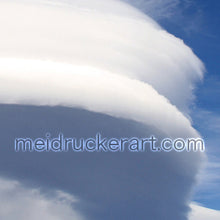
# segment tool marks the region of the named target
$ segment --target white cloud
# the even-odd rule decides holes
[[[177,8],[178,10],[178,5],[180,4],[180,0],[138,0],[134,1],[130,0],[122,0],[129,3],[142,10],[147,14],[158,20],[163,18],[167,18],[171,17],[176,14]],[[183,1],[186,2],[185,0]]]
[[[13,4],[1,2],[0,13],[0,23],[2,31],[0,45],[1,48],[0,57],[8,57],[50,60],[74,64],[92,66],[142,81],[146,82],[153,86],[160,94],[166,97],[175,105],[183,111],[187,112],[187,107],[192,97],[192,91],[194,87],[194,82],[202,78],[203,65],[200,61],[186,45],[179,39],[168,33],[157,25],[153,20],[130,6],[117,1],[110,0],[106,1],[92,0],[93,1],[84,0],[80,1],[74,0],[66,7],[67,3],[62,6],[52,5],[43,6],[39,4],[34,5],[30,4]],[[62,5],[62,1],[57,1]]]
[[[99,5],[100,1],[78,1],[74,0],[68,8],[61,0],[59,5],[24,4],[0,2],[0,25],[2,29],[0,40],[1,74],[1,98],[0,102],[5,103],[49,105],[77,106],[94,111],[134,120],[155,126],[171,136],[199,136],[191,126],[189,121],[173,105],[177,106],[181,111],[187,112],[187,106],[192,97],[192,91],[194,82],[202,77],[203,67],[202,63],[182,41],[169,34],[157,25],[154,21],[130,6],[117,1],[104,1]],[[59,71],[54,71],[57,66],[55,62],[64,62],[76,69],[72,72],[64,68]],[[51,60],[50,67],[42,70],[46,65],[41,63],[43,68],[37,67],[39,60]],[[82,74],[85,70],[78,70],[76,66],[86,66],[86,74]],[[168,103],[167,98],[172,104]]]
[[[220,152],[219,149],[219,144],[220,138],[219,140],[220,126],[220,116],[216,113],[205,110],[199,109],[194,109],[193,117],[196,122],[197,126],[200,130],[203,135],[204,133],[204,139],[207,146],[206,149],[206,153],[208,157],[205,169],[203,169],[199,176],[200,182],[196,189],[196,198],[197,200],[202,198],[207,200],[219,197],[220,193],[219,189],[220,179],[220,161],[218,157]]]
[[[71,195],[62,191],[52,191],[46,194],[42,192],[37,188],[31,188],[24,185],[17,181],[7,179],[0,177],[0,218],[6,220],[30,220],[28,219],[36,220],[40,219],[55,220],[59,220],[63,219],[67,220],[71,219],[77,220],[81,220],[85,219],[79,212],[74,209],[74,204],[78,203],[78,200]],[[205,220],[209,219],[214,220],[219,220],[220,216],[220,211],[207,208],[195,203],[190,204],[191,211],[189,215],[189,220]]]
[[[1,28],[0,45],[0,103],[7,104],[26,104],[30,105],[78,107],[91,111],[144,123],[150,127],[154,126],[166,136],[192,137],[199,136],[198,132],[192,127],[189,119],[187,119],[188,105],[193,98],[194,83],[202,78],[204,69],[203,64],[181,40],[168,33],[150,18],[129,5],[113,0],[74,0],[68,3],[68,1],[44,2],[45,4],[18,3],[9,3],[5,1],[0,1],[0,24]],[[136,160],[135,154],[131,156],[126,154],[112,160],[106,156],[107,164],[114,163],[124,171],[123,176],[110,167],[106,176],[106,169],[98,169],[103,166],[102,160],[98,161],[93,171],[97,179],[92,178],[87,181],[97,187],[97,181],[107,184],[107,180],[112,180],[115,185],[108,181],[112,191],[103,190],[98,193],[98,205],[102,204],[103,197],[108,201],[103,203],[103,207],[112,199],[119,208],[114,207],[113,215],[117,215],[118,210],[126,207],[119,204],[121,199],[125,199],[127,204],[144,205],[137,201],[161,200],[162,208],[166,214],[172,218],[184,219],[187,211],[186,203],[197,172],[203,159],[200,153],[156,155],[148,154],[148,161],[145,155]],[[33,219],[31,214],[37,211],[31,207],[33,203],[39,208],[43,209],[46,217],[38,216],[38,218],[49,219],[53,213],[51,207],[56,204],[57,216],[63,219],[68,219],[70,215],[78,215],[70,210],[70,203],[60,203],[57,195],[49,199],[36,190],[27,190],[18,184],[3,184],[2,196],[6,195],[4,199],[11,205],[2,209],[2,214],[6,209],[6,214],[14,213],[10,208],[19,202],[19,207],[22,202],[26,204],[20,218],[24,215],[26,208],[30,210],[29,219]],[[8,197],[11,191],[4,185],[9,185],[13,190],[19,188],[16,199]],[[148,210],[160,219],[164,215],[163,211],[155,214],[153,209],[149,206]],[[75,177],[72,173],[77,171],[73,169],[70,173],[66,174],[60,171],[66,179]],[[128,197],[118,199],[115,195],[115,189]],[[170,204],[177,206],[175,212],[169,212],[166,208]],[[83,180],[92,174],[85,175],[87,169],[79,170]],[[84,163],[93,161],[94,158],[83,158]],[[137,185],[141,186],[130,193],[132,187]],[[157,182],[161,182],[159,195]],[[85,188],[81,195],[90,187],[84,184]],[[137,199],[131,202],[131,194]],[[71,159],[71,164],[79,162]],[[119,213],[123,215],[130,214],[132,210],[128,213]],[[139,163],[144,165],[140,170]],[[161,168],[158,160],[162,161]],[[131,171],[126,167],[130,165]],[[125,185],[124,189],[119,188]],[[176,186],[171,186],[174,182]],[[63,216],[66,212],[67,217]]]
[[[134,0],[136,1],[130,0],[123,0],[121,1],[127,2],[135,7],[136,7],[160,23],[165,24],[168,22],[173,24],[188,35],[193,32],[198,32],[204,34],[203,31],[202,24],[204,21],[203,15],[203,11],[199,4],[196,2],[192,0]]]
[[[195,196],[197,200],[201,199],[205,199],[208,201],[211,199],[219,198],[220,194],[219,188],[220,180],[220,172],[219,174],[220,168],[220,162],[217,156],[212,155],[208,154],[208,161],[205,167],[206,168],[202,170],[198,176],[199,182],[198,186],[196,188],[196,192],[197,192]],[[213,146],[208,146],[211,147]]]
[[[214,134],[219,134],[220,132],[220,115],[210,111],[199,109],[197,109],[194,114],[194,116],[198,121],[200,126],[204,129],[204,128],[208,131],[214,132],[212,133]]]
[[[219,220],[220,218],[220,210],[215,210],[204,207],[197,204],[191,204],[191,207],[192,211],[189,217],[189,220],[208,220],[206,219],[215,220]]]
[[[84,218],[78,212],[74,210],[74,204],[78,202],[74,197],[66,193],[59,191],[52,192],[48,195],[43,194],[39,189],[33,188],[29,188],[16,181],[8,180],[1,177],[0,180],[0,219],[9,220],[15,220],[13,219],[22,220],[37,220],[41,219],[50,220],[83,220]]]
[[[195,137],[200,135],[190,126],[190,121],[181,114],[176,107],[172,106],[167,99],[162,96],[149,85],[137,80],[133,80],[123,76],[113,74],[107,71],[84,66],[78,66],[44,61],[13,59],[0,59],[0,65],[2,70],[0,86],[0,98],[2,103],[11,104],[18,104],[49,105],[53,106],[57,105],[73,107],[80,107],[88,110],[107,114],[112,116],[130,119],[156,127],[167,135],[175,137]]]

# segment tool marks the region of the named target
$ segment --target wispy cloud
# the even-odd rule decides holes
[[[201,5],[196,4],[195,1],[189,0],[139,0],[135,1],[129,0],[122,0],[138,8],[151,17],[155,20],[162,24],[171,23],[176,26],[178,27],[187,34],[192,34],[190,33],[195,32],[202,31],[201,27],[203,23],[203,11],[201,7]]]
[[[200,109],[196,108],[194,111],[193,116],[197,128],[203,136],[206,144],[207,162],[205,167],[199,175],[200,183],[197,187],[195,195],[195,200],[203,199],[207,202],[219,197],[220,193],[219,189],[220,179],[220,161],[218,155],[220,155],[219,147],[220,140],[219,136],[220,132],[220,116],[215,112],[208,110]]]

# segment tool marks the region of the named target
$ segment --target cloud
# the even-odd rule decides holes
[[[204,137],[207,147],[206,153],[208,157],[205,169],[203,169],[199,176],[200,182],[196,189],[195,198],[197,200],[202,199],[206,201],[206,204],[214,198],[216,198],[220,195],[219,189],[220,177],[219,172],[220,166],[220,162],[218,158],[220,152],[219,149],[219,140],[220,125],[219,127],[220,121],[220,117],[217,113],[206,110],[195,108],[193,115],[195,125],[200,131]]]
[[[64,62],[75,65],[83,65],[90,66],[141,81],[149,84],[155,88],[159,93],[169,99],[172,104],[177,106],[181,111],[188,112],[188,104],[193,99],[192,91],[194,87],[194,83],[202,78],[203,72],[203,64],[181,40],[168,33],[151,19],[142,13],[128,5],[117,1],[102,1],[101,5],[99,0],[85,1],[87,0],[77,1],[75,0],[70,3],[68,7],[60,1],[61,6],[50,4],[44,7],[40,4],[32,5],[31,3],[21,4],[13,4],[2,2],[0,11],[2,32],[0,45],[1,47],[0,57],[4,57],[47,60],[58,62]],[[13,36],[16,32],[16,38]]]
[[[117,118],[102,114],[75,108],[36,106],[8,105],[0,105],[0,130],[5,131],[0,134],[1,143],[0,154],[0,173],[10,176],[19,181],[30,181],[44,188],[46,191],[55,188],[61,189],[80,198],[81,203],[80,210],[90,220],[99,220],[103,219],[110,220],[113,218],[117,220],[131,218],[143,219],[146,217],[152,217],[156,220],[161,220],[165,216],[170,219],[186,220],[185,217],[189,210],[188,204],[191,197],[191,190],[196,180],[196,174],[200,168],[203,158],[201,154],[190,152],[153,153],[148,150],[146,153],[75,153],[70,151],[67,153],[49,153],[45,152],[39,153],[34,152],[30,153],[18,153],[14,151],[14,139],[17,137],[29,137],[34,139],[38,137],[44,138],[46,133],[50,132],[53,137],[57,137],[60,131],[67,137],[94,137],[97,132],[101,132],[103,137],[149,137],[153,132],[159,139],[163,138],[165,134],[155,127],[134,122],[134,121]]]
[[[207,208],[204,207],[197,204],[191,204],[192,211],[189,217],[189,220],[208,220],[206,219],[218,220],[220,217],[220,212],[219,210],[215,210]]]
[[[0,200],[1,204],[0,209],[0,217],[5,220],[11,220],[15,219],[21,220],[36,219],[59,220],[63,219],[86,220],[73,205],[79,202],[79,201],[71,195],[62,191],[55,191],[51,190],[46,193],[38,188],[32,188],[17,181],[6,179],[0,176]],[[218,220],[220,217],[220,211],[207,208],[195,203],[190,204],[191,210],[189,216],[189,220],[208,220],[206,219]]]
[[[0,127],[7,135],[1,134],[0,172],[5,173],[19,181],[24,177],[43,187],[46,191],[50,191],[51,187],[63,189],[83,201],[82,210],[89,219],[146,219],[162,220],[165,216],[171,220],[185,220],[188,213],[192,187],[196,181],[196,176],[204,159],[204,153],[158,153],[148,152],[144,154],[117,153],[97,154],[72,154],[35,153],[31,154],[14,153],[12,143],[15,137],[42,137],[48,131],[55,135],[61,131],[70,137],[90,137],[100,131],[107,137],[145,136],[156,135],[160,138],[167,137],[199,137],[198,133],[192,126],[188,114],[188,107],[193,99],[193,90],[195,83],[203,78],[204,66],[189,47],[181,40],[168,33],[149,17],[128,4],[112,0],[76,0],[72,1],[50,1],[12,2],[0,1],[0,24],[2,33],[0,37],[0,112],[1,122]],[[41,199],[51,204],[59,200],[56,195],[49,199],[36,190],[36,203],[41,205]],[[26,195],[32,195],[28,189],[21,198],[26,201]],[[65,202],[64,210],[69,209]],[[50,206],[44,212],[50,212]],[[36,211],[30,209],[31,213]]]
[[[198,125],[196,126],[200,127],[200,129],[204,131],[209,132],[214,136],[215,134],[219,134],[220,130],[220,115],[217,113],[202,109],[199,109],[197,108],[194,113],[194,118],[198,121]]]
[[[46,105],[58,105],[70,107],[79,107],[88,110],[126,119],[130,119],[156,127],[171,137],[178,137],[181,133],[181,137],[198,137],[199,135],[191,126],[189,121],[175,106],[171,105],[167,99],[159,94],[148,84],[103,70],[98,69],[85,66],[78,66],[66,64],[44,61],[39,61],[24,59],[2,59],[0,61],[0,65],[2,69],[1,78],[0,97],[2,103],[11,104],[23,104]]]
[[[83,220],[84,218],[79,213],[74,210],[74,203],[77,203],[77,200],[72,196],[66,193],[59,191],[51,192],[50,195],[46,195],[36,188],[29,188],[23,185],[17,181],[8,180],[1,177],[0,180],[0,204],[1,202],[0,211],[0,218],[6,220],[15,220],[13,219],[22,220],[27,220],[31,219],[36,220],[40,219],[55,220],[68,220],[72,219],[77,220]]]
[[[128,0],[122,0],[132,5],[142,11],[155,20],[161,24],[167,26],[167,23],[171,24],[188,35],[194,32],[198,32],[201,34],[206,34],[201,30],[203,30],[202,26],[204,25],[204,17],[203,8],[198,4],[194,1],[190,0],[134,0],[136,1]]]
[[[186,114],[189,102],[192,98],[192,89],[195,81],[202,78],[203,64],[182,41],[167,33],[148,17],[128,5],[115,1],[105,1],[99,6],[96,1],[73,1],[68,8],[60,1],[61,5],[53,4],[48,7],[42,7],[42,5],[22,4],[12,4],[3,2],[1,9],[1,20],[2,32],[0,44],[2,49],[0,53],[1,61],[1,103],[26,104],[74,106],[94,111],[134,120],[158,127],[169,136],[195,137],[199,134],[191,127],[190,122],[175,106]],[[111,11],[112,7],[117,7],[117,11]],[[63,62],[68,64],[56,64],[55,62]],[[50,61],[40,61],[46,59]]]
[[[143,11],[148,15],[149,15],[155,19],[158,20],[162,19],[167,18],[173,17],[173,15],[176,15],[176,10],[177,10],[180,3],[180,0],[138,0],[134,1],[128,0],[124,0],[124,1],[129,3]],[[185,0],[181,2],[186,2]]]
[[[220,176],[219,172],[220,168],[220,162],[217,156],[218,155],[214,156],[214,152],[213,154],[208,154],[208,161],[205,167],[205,169],[203,169],[199,176],[199,183],[200,183],[197,187],[195,191],[195,195],[194,197],[197,201],[201,200],[201,199],[206,201],[207,205],[208,203],[208,202],[214,200],[212,199],[218,198],[220,194],[219,190]],[[211,144],[210,147],[212,147]]]

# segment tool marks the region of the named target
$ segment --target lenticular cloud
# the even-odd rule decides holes
[[[139,123],[142,129],[136,130],[143,135],[143,124],[146,133],[152,134],[152,129],[158,132],[159,137],[199,137],[198,133],[192,126],[188,116],[189,105],[193,99],[193,91],[195,83],[203,77],[204,68],[202,63],[183,41],[168,33],[149,17],[131,6],[120,1],[108,0],[36,1],[19,1],[9,2],[1,0],[0,5],[0,25],[1,29],[0,42],[0,102],[2,106],[1,115],[10,114],[10,109],[5,110],[3,106],[18,105],[26,105],[29,112],[23,115],[26,121],[31,123],[31,116],[35,119],[35,127],[28,130],[38,132],[42,126],[54,127],[59,126],[53,121],[52,116],[65,115],[62,130],[69,131],[71,127],[70,120],[89,121],[104,127],[107,122],[113,126],[105,131],[110,134],[117,128],[121,127],[118,134],[128,131],[129,123],[133,122],[137,129]],[[40,174],[33,165],[32,175],[26,177],[36,181],[36,175],[39,175],[40,182],[45,185],[55,178],[58,185],[88,202],[95,203],[95,211],[85,208],[91,219],[141,219],[149,218],[159,220],[163,218],[185,220],[189,210],[187,204],[190,194],[202,157],[200,153],[177,154],[173,153],[166,155],[162,154],[154,155],[150,152],[149,155],[118,155],[89,156],[78,155],[79,160],[59,159],[49,155],[51,164],[56,164],[58,160],[61,167],[67,162],[73,166],[82,161],[95,168],[90,171],[81,166],[79,170],[72,169],[61,172],[61,168],[55,173],[51,166],[44,164],[48,159],[41,157],[41,166],[47,169],[47,179]],[[40,110],[35,106],[41,106],[48,120],[47,124],[39,124]],[[95,128],[78,123],[80,128],[85,132]],[[95,187],[100,183],[108,187],[101,191],[96,191]],[[21,116],[10,122],[17,127]],[[129,206],[141,207],[139,211],[135,212],[131,210]],[[16,172],[25,173],[18,168],[25,165],[16,165]],[[65,107],[73,108],[74,117]],[[16,112],[22,115],[22,111],[17,107]],[[159,204],[162,209],[158,211],[155,207]],[[169,206],[174,206],[175,211],[170,211]],[[8,172],[12,172],[12,167],[8,165]],[[16,158],[19,164],[24,160]],[[33,162],[38,157],[32,155]],[[143,206],[144,202],[148,204],[148,208]],[[158,165],[158,160],[162,163],[162,167]],[[118,173],[119,166],[123,174]],[[91,186],[85,185],[86,180]],[[111,205],[112,213],[108,212]]]
[[[202,77],[203,65],[190,49],[180,40],[171,35],[158,26],[154,21],[127,5],[116,1],[84,1],[71,1],[71,4],[62,4],[62,1],[33,5],[29,3],[23,4],[2,2],[0,11],[1,39],[0,45],[1,49],[0,55],[1,69],[1,91],[0,102],[5,103],[48,105],[78,106],[92,111],[105,113],[114,116],[122,117],[143,122],[154,124],[156,119],[160,121],[162,130],[167,129],[170,135],[178,135],[169,130],[166,120],[180,128],[184,135],[196,135],[180,111],[187,112],[187,106],[192,98],[193,83]],[[125,107],[119,106],[119,102]],[[138,110],[134,110],[134,105]],[[172,116],[176,120],[171,120]]]

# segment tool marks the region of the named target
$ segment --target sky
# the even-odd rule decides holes
[[[7,220],[15,219],[89,219],[155,219],[184,220],[219,219],[220,153],[218,145],[220,130],[219,93],[220,77],[218,72],[219,38],[219,18],[218,13],[220,5],[217,0],[210,2],[199,0],[139,0],[135,1],[125,0],[86,0],[30,1],[8,1],[0,0],[0,24],[1,28],[0,45],[0,128],[1,132],[0,159],[0,217]],[[61,132],[68,137],[93,137],[98,132],[107,137],[127,137],[156,135],[160,139],[168,137],[174,138],[203,137],[206,144],[206,153],[195,152],[145,153],[81,153],[15,152],[13,148],[14,138],[19,137],[28,137],[33,138],[44,137],[48,131],[54,138]]]

